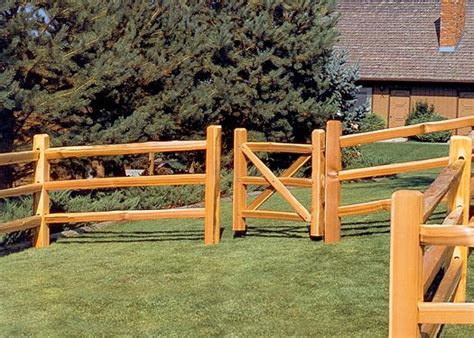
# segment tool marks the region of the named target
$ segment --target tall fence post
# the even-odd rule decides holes
[[[469,137],[463,136],[452,136],[450,143],[450,148],[449,161],[451,163],[459,159],[464,159],[465,162],[462,174],[456,189],[451,189],[448,194],[448,211],[451,211],[460,206],[464,208],[462,220],[462,225],[468,225],[469,221],[470,196],[471,168],[472,145],[472,141]],[[466,247],[460,247],[456,247],[453,255],[461,259],[462,261],[462,274],[455,294],[454,301],[457,302],[465,302],[466,294],[467,272],[468,253],[469,249]]]
[[[389,313],[389,337],[420,337],[420,332],[418,321],[418,303],[423,301],[423,270],[422,266],[423,252],[420,243],[420,226],[423,221],[423,196],[421,192],[415,191],[401,190],[394,193],[392,198],[391,217],[390,269],[390,290]]]
[[[241,178],[247,175],[248,171],[248,161],[241,149],[241,145],[247,142],[248,135],[246,128],[237,128],[234,132],[234,167],[233,190],[233,229],[234,233],[239,234],[245,233],[247,229],[245,218],[242,215],[242,211],[246,209],[247,205],[247,187],[241,182]]]
[[[325,159],[324,155],[325,149],[325,132],[322,130],[314,130],[312,133],[312,191],[311,195],[312,199],[311,214],[310,233],[310,237],[320,237],[324,235],[324,187],[325,165]]]
[[[221,149],[221,126],[213,126],[215,125],[207,127],[206,152],[206,174],[205,197],[205,244],[215,244],[219,243],[220,237],[220,171]]]
[[[338,178],[338,174],[342,169],[342,158],[340,142],[340,138],[342,134],[342,123],[339,121],[330,121],[327,123],[326,138],[326,169],[325,173],[326,177],[325,182],[325,196],[324,219],[324,227],[325,225],[324,238],[326,243],[333,243],[339,241],[341,236],[341,223],[339,215],[339,209],[341,198],[341,184]]]
[[[48,149],[50,145],[50,139],[48,135],[44,134],[39,135],[35,135],[33,141],[33,151],[39,152],[39,157],[36,163],[34,178],[34,182],[43,185],[41,191],[33,195],[33,211],[36,215],[41,216],[41,224],[35,231],[33,239],[33,246],[37,248],[48,247],[50,240],[50,236],[49,225],[47,224],[45,216],[49,214],[50,204],[48,192],[45,188],[44,183],[50,180],[50,166],[45,153],[46,149]]]

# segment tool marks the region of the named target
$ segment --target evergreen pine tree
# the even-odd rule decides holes
[[[55,143],[60,145],[129,142],[203,137],[207,124],[223,124],[225,148],[230,149],[232,130],[237,127],[246,127],[257,137],[276,141],[307,142],[313,129],[323,127],[326,120],[336,113],[351,111],[356,88],[353,84],[354,76],[342,76],[347,70],[344,61],[337,67],[327,67],[337,57],[332,52],[337,35],[335,28],[337,14],[334,0],[180,0],[139,1],[127,0],[108,2],[81,0],[38,1],[25,6],[18,2],[0,7],[0,102],[1,110],[0,151],[8,151],[30,140],[33,134],[43,132],[51,134]]]

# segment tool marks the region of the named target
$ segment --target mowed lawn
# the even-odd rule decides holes
[[[341,243],[330,245],[308,239],[306,225],[302,223],[249,220],[250,227],[246,238],[233,238],[231,226],[231,203],[225,202],[222,209],[223,238],[220,245],[204,247],[202,240],[202,220],[181,221],[136,222],[116,224],[73,238],[61,239],[46,249],[36,250],[32,249],[0,258],[0,336],[23,335],[57,336],[70,335],[132,335],[219,336],[227,335],[250,336],[352,336],[367,337],[386,336],[388,331],[389,257],[389,214],[385,212],[343,219],[343,237]],[[397,189],[424,189],[436,175],[436,170],[424,173],[404,174],[395,178],[345,184],[343,192],[343,204],[386,198]],[[397,161],[447,156],[447,145],[395,144],[380,143],[364,147],[365,151]],[[446,336],[474,336],[474,328],[467,326],[447,326],[442,333]],[[276,196],[266,204],[266,208],[289,210],[282,200]],[[297,189],[293,192],[308,206],[310,197],[307,190]],[[469,300],[474,300],[474,280],[470,274]],[[443,219],[443,211],[437,211],[434,221]]]

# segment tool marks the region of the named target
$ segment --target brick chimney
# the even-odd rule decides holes
[[[454,52],[462,36],[465,27],[466,9],[466,0],[441,0],[440,34],[440,51],[445,52]]]

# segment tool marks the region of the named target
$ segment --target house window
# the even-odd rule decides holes
[[[372,108],[372,93],[373,91],[371,87],[361,87],[358,94],[357,93],[355,107],[357,108],[361,106],[366,105],[366,106],[370,112]]]

